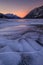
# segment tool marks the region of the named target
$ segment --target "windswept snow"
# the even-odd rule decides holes
[[[17,19],[19,20],[14,20],[8,19],[10,20],[0,20],[0,65],[26,65],[24,64],[29,65],[43,65],[43,19],[37,20],[39,19],[29,20],[24,20],[26,19],[22,20]]]
[[[18,62],[20,62],[21,58],[19,53],[15,52],[13,53],[1,53],[0,56],[1,61],[2,60],[4,65],[18,65]]]

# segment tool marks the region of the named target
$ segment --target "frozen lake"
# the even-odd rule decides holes
[[[0,65],[26,65],[24,64],[29,65],[43,65],[43,19],[0,19]]]

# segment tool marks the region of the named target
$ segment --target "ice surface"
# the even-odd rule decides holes
[[[0,54],[0,58],[4,63],[4,65],[18,65],[18,63],[21,59],[21,58],[19,54],[20,53],[15,52],[13,53],[2,53]]]
[[[28,19],[30,20],[26,19],[27,20],[23,19],[25,20],[21,19],[15,20],[17,19],[13,20],[15,19],[8,19],[10,20],[4,19],[0,19],[0,65],[26,65],[24,64],[29,65],[43,65],[43,23],[43,19],[38,20],[40,19],[36,19],[32,20],[34,19]],[[42,27],[40,27],[41,25]]]

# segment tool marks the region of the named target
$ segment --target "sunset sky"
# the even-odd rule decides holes
[[[23,17],[33,9],[36,7],[38,7],[42,5],[43,5],[43,0],[0,0],[0,13],[5,13],[3,14],[10,13],[11,13],[21,17]]]

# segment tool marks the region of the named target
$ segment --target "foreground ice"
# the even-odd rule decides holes
[[[42,23],[43,20],[30,20],[31,21],[27,20],[21,20],[23,22],[20,22],[20,20],[4,20],[0,20],[0,65],[43,65],[43,21]],[[32,21],[32,25],[31,22]],[[33,23],[34,22],[36,23]]]

